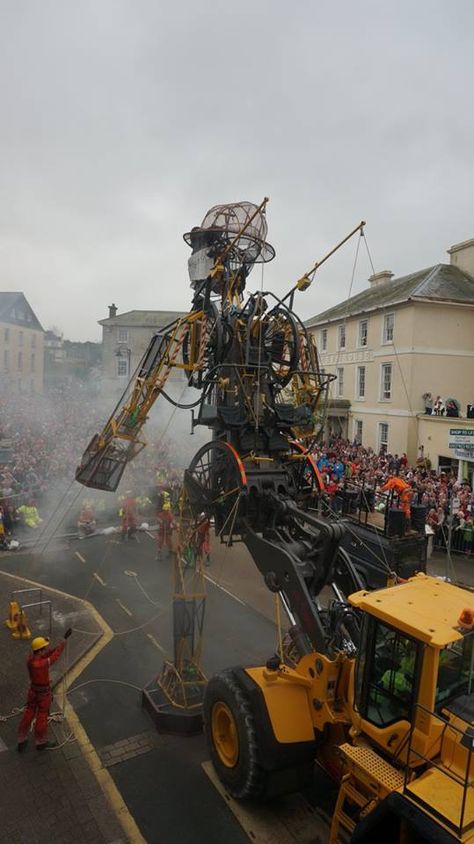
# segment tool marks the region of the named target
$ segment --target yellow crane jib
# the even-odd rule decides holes
[[[191,313],[170,324],[153,337],[142,359],[121,400],[99,434],[95,434],[86,449],[75,476],[77,481],[86,486],[111,491],[116,490],[126,466],[146,445],[138,438],[152,406],[165,386],[173,368],[199,369],[202,365],[199,343],[191,343],[186,365],[182,361],[183,345],[191,329],[195,332],[203,313]]]

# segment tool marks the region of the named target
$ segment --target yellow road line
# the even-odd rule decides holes
[[[86,563],[86,559],[77,551],[74,551],[75,555],[82,563]]]
[[[132,612],[124,605],[120,599],[116,598],[115,600],[123,611],[130,617],[132,617]]]
[[[85,758],[107,797],[130,844],[147,844],[143,837],[133,817],[130,813],[117,786],[106,768],[104,768],[100,759],[89,739],[71,703],[69,701],[66,710],[66,718],[72,729],[77,742]]]
[[[206,760],[201,766],[218,793],[231,811],[253,844],[314,844],[328,840],[330,822],[308,804],[300,794],[286,796],[284,802],[280,800],[277,811],[269,804],[254,804],[242,803],[233,799],[219,780],[211,763]]]
[[[147,633],[147,638],[149,638],[158,650],[159,649],[166,656],[166,652],[164,648],[163,648],[152,634]]]
[[[94,572],[93,575],[93,576],[101,585],[105,587],[107,585],[106,583],[98,573]]]

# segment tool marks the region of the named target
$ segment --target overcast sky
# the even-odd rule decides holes
[[[258,202],[268,194],[269,239],[278,255],[264,270],[264,286],[282,292],[363,218],[376,270],[391,269],[397,276],[446,260],[445,248],[474,236],[474,107],[474,3],[470,0],[348,0],[344,2],[312,0],[173,0],[0,0],[1,131],[0,136],[0,290],[23,290],[44,328],[58,327],[68,339],[100,340],[99,320],[107,315],[107,305],[115,301],[120,313],[132,309],[187,309],[190,302],[187,271],[188,248],[181,238],[214,204],[242,200]],[[315,284],[296,301],[299,312],[306,319],[347,297],[356,243],[352,241],[317,277]],[[365,287],[371,267],[361,250],[354,293]],[[249,278],[250,289],[261,287],[260,269]]]

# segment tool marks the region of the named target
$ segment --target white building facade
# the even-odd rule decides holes
[[[330,434],[340,434],[378,450],[382,447],[393,454],[406,452],[411,462],[415,461],[422,446],[427,457],[431,447],[425,425],[431,418],[425,415],[424,393],[431,393],[434,401],[439,394],[444,399],[453,398],[458,401],[467,426],[474,426],[474,420],[467,419],[467,406],[474,401],[474,240],[450,248],[451,263],[438,265],[395,280],[388,270],[369,278],[369,289],[309,320],[305,323],[314,335],[318,346],[322,367],[338,377],[333,384],[329,413]],[[444,449],[430,457],[435,466],[444,457],[453,457],[447,441],[442,443],[437,434],[435,447]],[[421,429],[420,418],[426,423]],[[338,406],[344,411],[334,412]]]

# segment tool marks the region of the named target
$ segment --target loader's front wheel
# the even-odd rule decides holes
[[[263,793],[265,785],[265,772],[258,763],[257,731],[254,717],[248,699],[236,680],[234,674],[230,669],[212,677],[207,687],[204,702],[204,720],[208,743],[213,764],[222,783],[232,796],[238,799],[258,797]]]
[[[264,698],[243,669],[236,668],[226,670],[212,677],[208,684],[204,700],[204,722],[211,758],[218,777],[228,792],[236,799],[247,799],[264,800],[299,790],[312,782],[315,753],[314,742],[280,745],[274,736]]]

